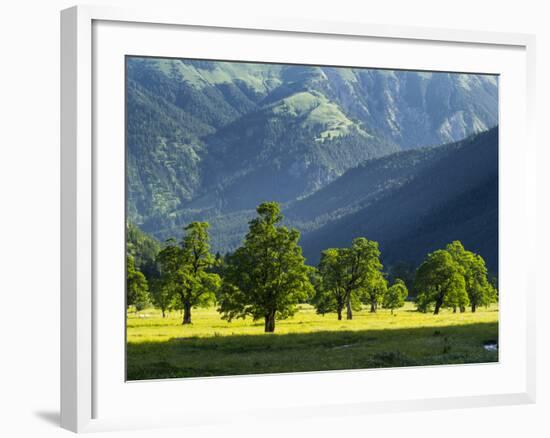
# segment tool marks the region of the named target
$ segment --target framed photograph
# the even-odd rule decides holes
[[[530,256],[535,241],[533,109],[534,83],[534,39],[531,35],[252,18],[236,22],[172,11],[141,11],[77,6],[61,12],[62,154],[62,356],[61,425],[75,432],[242,421],[247,418],[304,417],[534,402],[534,278]]]

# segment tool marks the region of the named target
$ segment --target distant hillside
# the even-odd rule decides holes
[[[286,218],[296,223],[303,222],[306,230],[308,226],[318,227],[327,222],[356,211],[377,200],[398,188],[409,182],[420,173],[460,147],[462,143],[452,143],[443,146],[422,148],[399,152],[379,158],[366,161],[347,171],[340,177],[321,189],[309,196],[289,204],[285,211]]]
[[[319,190],[362,162],[404,150],[456,141],[497,124],[498,86],[496,76],[263,64],[147,58],[127,58],[127,129],[128,219],[160,240],[178,232],[189,220],[206,219],[212,221],[213,245],[222,253],[235,247],[256,204],[267,199],[291,204]]]
[[[320,251],[328,247],[347,246],[354,237],[362,236],[379,241],[385,264],[393,264],[399,261],[418,263],[428,252],[441,247],[452,240],[459,239],[470,249],[480,253],[494,272],[498,268],[498,130],[496,128],[457,143],[439,148],[406,152],[371,161],[350,171],[322,190],[290,207],[288,216],[295,222],[303,221],[306,228],[315,215],[321,215],[326,211],[349,213],[339,215],[316,228],[309,225],[312,230],[303,234],[302,244],[309,263],[317,263]]]

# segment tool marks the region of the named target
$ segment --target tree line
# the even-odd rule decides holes
[[[300,233],[281,224],[283,219],[278,202],[264,202],[257,207],[257,217],[249,222],[249,229],[240,248],[224,256],[211,254],[207,222],[193,222],[185,227],[182,240],[169,239],[153,258],[157,269],[147,277],[136,267],[133,255],[127,254],[127,304],[140,310],[152,304],[161,310],[163,318],[168,310],[175,309],[182,311],[184,324],[192,323],[192,310],[199,307],[217,304],[217,310],[225,320],[250,317],[254,320],[264,320],[264,332],[274,332],[277,320],[289,318],[297,312],[299,303],[311,303],[319,314],[336,313],[338,319],[352,319],[354,312],[367,305],[374,314],[381,307],[394,311],[403,306],[409,295],[410,286],[416,293],[417,311],[438,314],[443,307],[463,312],[469,307],[473,313],[480,306],[486,306],[497,301],[497,287],[489,279],[484,260],[481,256],[465,249],[459,241],[454,241],[444,248],[430,253],[415,272],[411,285],[407,286],[405,279],[395,277],[391,284],[380,260],[381,255],[378,243],[362,237],[355,238],[348,248],[330,248],[322,251],[319,265],[314,267],[306,265],[299,242]]]

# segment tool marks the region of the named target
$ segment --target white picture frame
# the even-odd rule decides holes
[[[107,169],[105,154],[97,154],[97,147],[117,129],[113,142],[120,146],[120,129],[103,122],[103,93],[120,84],[120,78],[105,87],[99,83],[105,77],[101,66],[113,56],[119,58],[121,53],[133,54],[140,43],[140,28],[148,29],[149,51],[162,44],[167,54],[171,49],[161,35],[184,29],[202,34],[232,32],[248,41],[249,52],[234,55],[259,60],[254,54],[268,49],[254,41],[268,33],[270,38],[334,38],[340,44],[382,43],[399,48],[404,44],[424,50],[439,50],[442,56],[422,64],[433,69],[460,69],[460,56],[443,56],[449,44],[466,54],[480,50],[469,62],[468,70],[475,71],[475,62],[479,63],[479,72],[499,73],[510,71],[510,92],[501,97],[501,121],[512,120],[512,109],[521,119],[507,124],[501,134],[513,139],[523,146],[517,150],[508,149],[500,164],[502,169],[521,160],[515,189],[503,179],[500,197],[507,220],[501,222],[501,235],[510,240],[503,248],[532,249],[535,243],[535,144],[533,136],[534,104],[534,60],[535,40],[533,35],[376,25],[360,23],[315,22],[306,20],[247,17],[229,22],[222,17],[192,15],[188,11],[137,10],[89,6],[78,6],[61,11],[61,397],[61,426],[76,432],[198,424],[207,424],[215,416],[217,422],[242,420],[251,416],[268,420],[282,415],[294,418],[365,413],[529,403],[535,401],[535,313],[533,304],[534,276],[527,259],[503,281],[518,290],[519,304],[512,308],[504,302],[501,314],[501,336],[508,321],[518,321],[514,338],[497,369],[480,366],[420,367],[415,370],[354,371],[321,373],[295,373],[281,377],[274,375],[200,379],[178,381],[124,383],[117,372],[108,375],[106,357],[120,369],[123,364],[119,334],[113,337],[113,351],[104,336],[111,317],[120,325],[121,309],[103,312],[106,301],[96,299],[103,284],[122,284],[117,273],[109,274],[102,267],[109,262],[104,256],[107,245],[115,245],[118,238],[108,239],[109,229],[102,217],[103,212],[120,200],[115,189],[111,197],[104,188],[111,187],[120,166],[120,154],[111,161],[118,168]],[[226,412],[215,403],[208,404],[200,398],[184,416],[177,402],[169,412],[162,404],[147,407],[148,415],[131,414],[114,408],[125,397],[130,401],[138,384],[149,394],[169,393],[185,383],[187,391],[204,391],[211,395],[238,388],[243,396],[232,401],[234,409]],[[374,392],[370,396],[342,394],[331,404],[313,390],[310,399],[297,397],[296,403],[287,405],[275,396],[271,412],[258,409],[247,403],[246,395],[261,386],[272,388],[293,384],[312,389],[325,384],[323,391],[336,393],[336,387],[360,375]],[[495,381],[474,391],[457,384],[455,389],[397,390],[385,398],[377,395],[373,376],[383,381],[385,373],[391,373],[394,380],[406,375],[459,376],[494,375]],[[524,226],[522,243],[512,237],[513,230]],[[398,68],[401,60],[376,62]],[[523,200],[522,208],[512,209],[511,200]],[[500,60],[491,66],[490,51]],[[115,123],[120,120],[120,112],[109,118]],[[133,38],[124,38],[119,27],[130,34]],[[129,50],[125,40],[131,40],[135,47]],[[282,56],[274,51],[269,56],[276,58]]]

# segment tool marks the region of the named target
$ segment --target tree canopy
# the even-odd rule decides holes
[[[193,222],[184,228],[184,236],[179,245],[173,238],[167,241],[166,247],[160,252],[158,257],[161,268],[161,274],[165,287],[172,291],[179,301],[179,305],[184,311],[183,324],[191,324],[191,308],[198,306],[202,306],[212,303],[221,281],[219,275],[211,271],[215,260],[210,251],[207,222]]]
[[[398,308],[403,307],[406,299],[408,295],[408,290],[406,285],[404,281],[398,278],[391,287],[388,288],[383,300],[383,307],[386,308],[391,309],[391,313],[393,314],[394,310]]]
[[[320,280],[313,303],[316,307],[318,313],[336,312],[340,320],[342,311],[345,306],[347,319],[353,319],[353,311],[361,309],[361,300],[368,296],[369,303],[377,303],[385,289],[384,279],[381,271],[380,252],[378,248],[378,243],[361,237],[353,240],[351,246],[347,248],[333,248],[323,251],[319,268]],[[377,304],[373,304],[375,309]]]
[[[370,305],[370,312],[374,313],[378,310],[378,305],[382,303],[387,292],[387,281],[382,272],[378,270],[373,273],[371,278],[367,283],[365,289],[364,299],[367,304]]]
[[[317,268],[306,265],[299,243],[300,232],[282,225],[283,217],[278,202],[264,202],[257,207],[257,216],[249,222],[249,230],[241,246],[233,253],[213,255],[210,250],[208,222],[193,222],[185,227],[182,240],[168,239],[160,251],[160,244],[143,233],[136,226],[128,225],[127,281],[127,305],[140,310],[152,304],[162,311],[163,318],[168,309],[179,309],[183,311],[183,324],[191,324],[191,310],[196,307],[217,304],[223,319],[229,320],[251,316],[254,320],[263,319],[265,332],[274,332],[276,319],[284,319],[294,315],[300,303],[311,303],[319,315],[334,312],[341,321],[345,308],[347,319],[352,319],[354,311],[361,310],[363,304],[369,306],[371,312],[376,312],[380,306],[393,311],[403,306],[409,294],[407,283],[396,275],[401,272],[412,282],[412,291],[419,311],[438,314],[443,307],[464,312],[468,305],[474,313],[479,306],[487,306],[498,300],[496,278],[489,279],[484,259],[479,255],[465,249],[460,241],[453,241],[444,248],[430,253],[416,271],[412,281],[412,267],[403,263],[392,266],[388,272],[383,271],[378,243],[362,237],[355,238],[348,248],[329,248],[323,251]],[[147,272],[143,272],[137,264],[137,259]]]
[[[165,279],[158,278],[154,278],[149,281],[150,289],[150,293],[152,302],[157,308],[161,310],[162,315],[163,319],[166,315],[166,311],[170,309],[174,306],[175,302],[174,295],[170,282]]]
[[[279,225],[283,218],[279,206],[276,202],[267,202],[259,205],[257,209],[258,217],[249,222],[249,229],[242,246],[227,258],[223,274],[224,279],[219,298],[219,309],[223,318],[229,320],[250,316],[255,320],[264,319],[264,332],[275,332],[275,320],[288,318],[296,312],[298,303],[306,301],[313,291],[309,276],[309,267],[305,265],[305,261],[298,243],[300,236],[299,231]]]
[[[126,226],[127,240],[126,248],[129,255],[133,257],[135,268],[144,274],[149,282],[152,278],[159,278],[159,272],[158,265],[156,258],[161,248],[160,243],[154,238],[140,230],[135,224],[128,222]]]
[[[464,279],[460,266],[446,250],[438,250],[428,254],[426,259],[417,270],[415,281],[415,288],[418,293],[417,298],[418,309],[422,311],[428,311],[434,305],[434,314],[438,314],[442,307],[452,307],[468,305],[468,297]]]
[[[318,314],[325,314],[331,312],[337,312],[338,321],[342,319],[342,312],[346,304],[346,282],[347,274],[346,266],[342,263],[340,250],[335,248],[331,248],[322,252],[321,258],[318,270],[319,278],[315,283],[315,294],[312,303],[315,307]]]
[[[150,304],[148,285],[146,278],[142,272],[136,269],[134,259],[131,255],[127,255],[126,278],[127,306],[133,305],[137,311],[142,310]]]
[[[472,312],[475,312],[478,306],[486,306],[496,301],[496,289],[491,283],[488,278],[488,274],[484,259],[479,255],[465,249],[460,241],[454,241],[447,245],[446,249],[460,267],[463,276],[468,297]]]
[[[374,288],[382,269],[382,265],[380,261],[380,253],[377,242],[361,237],[353,240],[351,247],[342,249],[342,262],[346,268],[346,295],[347,319],[352,319],[352,303],[355,298],[359,299],[364,292],[370,288]]]

